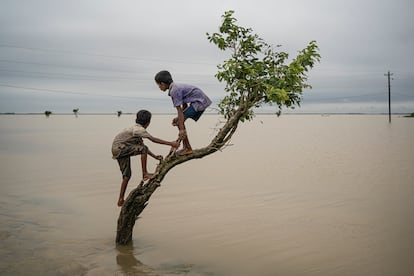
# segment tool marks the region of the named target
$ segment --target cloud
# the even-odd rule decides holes
[[[351,0],[344,3],[325,0],[298,0],[286,2],[263,0],[196,1],[186,0],[134,1],[130,0],[112,1],[86,1],[41,0],[37,1],[3,1],[0,15],[0,100],[10,102],[5,106],[18,110],[29,107],[31,102],[9,101],[14,93],[39,96],[36,90],[12,88],[6,85],[75,92],[72,97],[80,97],[83,92],[85,101],[96,107],[91,96],[105,104],[98,107],[108,110],[125,103],[119,99],[105,100],[106,95],[157,99],[161,96],[153,81],[153,76],[158,70],[166,69],[172,71],[176,81],[197,84],[215,99],[223,96],[223,87],[214,77],[216,66],[226,58],[226,54],[207,41],[206,32],[217,32],[223,12],[232,8],[239,23],[252,29],[272,45],[282,44],[282,50],[288,52],[292,57],[310,41],[316,39],[320,47],[322,60],[310,73],[310,81],[314,88],[309,94],[311,100],[325,103],[334,98],[350,98],[364,102],[367,94],[378,95],[387,90],[385,74],[390,69],[394,74],[393,86],[400,102],[412,101],[414,72],[411,51],[414,47],[413,26],[410,22],[411,12],[414,7],[412,1],[400,0],[394,2],[369,0],[361,1]],[[47,92],[50,97],[60,98],[59,93]]]

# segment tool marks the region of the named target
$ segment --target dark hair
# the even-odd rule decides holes
[[[142,126],[143,126],[147,124],[151,121],[151,116],[152,116],[150,112],[146,110],[139,110],[136,115],[136,120],[134,121]]]
[[[171,75],[168,71],[164,70],[159,72],[155,75],[155,80],[157,83],[161,83],[161,82],[166,84],[169,85],[173,82],[172,76]]]

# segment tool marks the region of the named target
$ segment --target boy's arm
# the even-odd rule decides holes
[[[160,155],[155,155],[152,151],[148,149],[148,153],[147,151],[148,155],[149,155],[155,159],[160,160],[161,160],[164,158]]]
[[[153,142],[156,143],[160,144],[169,145],[169,146],[177,148],[179,145],[180,144],[176,141],[171,141],[173,142],[162,140],[164,139],[156,138],[158,137],[149,136],[148,139]]]

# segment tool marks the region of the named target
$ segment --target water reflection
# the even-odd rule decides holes
[[[175,261],[170,262],[162,263],[156,268],[144,264],[139,260],[135,257],[136,251],[133,245],[126,246],[117,246],[116,249],[117,253],[116,260],[119,270],[114,274],[118,276],[125,275],[129,276],[136,275],[150,276],[161,275],[188,275],[189,273],[193,273],[190,275],[213,275],[215,274],[199,271],[191,264],[187,264]]]
[[[132,244],[127,246],[116,246],[117,253],[116,258],[116,262],[121,271],[117,272],[116,275],[143,275],[147,276],[148,275],[158,275],[154,270],[154,269],[144,264],[135,257],[134,252],[134,248]]]

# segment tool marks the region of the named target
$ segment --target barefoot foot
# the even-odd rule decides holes
[[[148,174],[144,174],[143,177],[143,181],[149,180],[149,179],[153,178],[154,174],[150,173],[146,173]]]
[[[177,151],[176,154],[180,156],[187,155],[192,153],[192,149],[183,148],[183,149]]]

